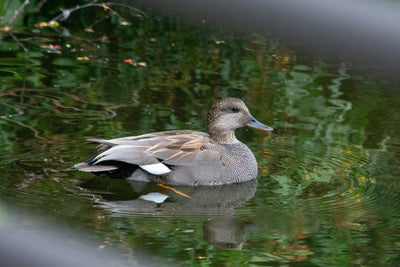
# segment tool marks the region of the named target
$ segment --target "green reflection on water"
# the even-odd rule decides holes
[[[42,223],[54,217],[99,236],[108,245],[117,247],[126,253],[127,258],[144,248],[156,252],[158,261],[185,264],[255,264],[300,263],[321,265],[372,264],[398,263],[399,222],[398,183],[400,150],[399,95],[387,89],[387,84],[355,74],[349,66],[329,66],[321,62],[311,62],[284,48],[276,41],[255,35],[250,38],[238,38],[228,31],[197,26],[175,18],[158,17],[154,15],[137,17],[137,13],[121,8],[113,8],[132,25],[122,25],[114,15],[93,27],[94,32],[83,31],[98,19],[106,16],[107,11],[98,8],[86,9],[76,13],[57,29],[40,28],[37,23],[51,19],[61,5],[55,3],[43,7],[41,14],[33,12],[20,17],[13,26],[17,29],[14,33],[30,52],[24,53],[21,47],[6,32],[2,33],[0,47],[0,130],[1,172],[0,191],[2,200],[45,213],[45,219],[32,218],[27,220]],[[153,185],[139,188],[124,181],[98,178],[72,170],[71,166],[93,155],[97,148],[84,144],[87,137],[111,138],[169,129],[205,130],[205,116],[212,101],[224,96],[235,96],[244,99],[255,118],[276,128],[276,133],[269,135],[246,129],[238,129],[238,137],[252,148],[259,162],[258,187],[246,198],[240,195],[243,190],[232,190],[229,198],[215,200],[219,205],[204,204],[199,190],[181,189],[191,195],[199,194],[201,209],[183,208],[175,194],[164,204],[139,206],[137,196],[153,191],[168,192]],[[22,18],[29,22],[30,27],[22,27]],[[214,196],[225,196],[215,188]],[[66,29],[71,36],[63,35]]]

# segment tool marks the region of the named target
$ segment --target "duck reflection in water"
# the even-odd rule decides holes
[[[254,196],[257,186],[257,180],[255,179],[246,182],[217,186],[181,186],[165,187],[152,183],[134,181],[110,179],[106,179],[99,183],[99,179],[94,178],[81,185],[86,190],[97,192],[106,192],[103,194],[96,194],[98,203],[105,209],[111,211],[114,216],[149,216],[166,217],[199,218],[204,220],[203,231],[205,241],[221,249],[241,249],[242,245],[245,241],[245,237],[247,226],[252,225],[251,221],[240,219],[236,217],[237,212],[236,208],[241,206]],[[126,200],[118,200],[117,197]]]

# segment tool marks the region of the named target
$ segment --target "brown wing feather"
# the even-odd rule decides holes
[[[109,140],[95,139],[90,139],[89,141],[99,143],[104,147],[110,149],[105,151],[99,155],[105,158],[98,157],[98,162],[106,160],[116,160],[138,165],[149,164],[155,160],[159,160],[166,164],[175,165],[188,165],[195,164],[199,161],[203,161],[212,160],[216,155],[205,148],[206,144],[210,143],[209,135],[205,133],[187,130],[180,130],[176,131],[170,131],[146,134],[138,136],[118,138]],[[119,146],[124,147],[124,149],[119,149]]]
[[[212,156],[209,151],[204,148],[206,144],[210,143],[209,138],[205,138],[202,136],[195,135],[193,134],[187,134],[174,136],[170,136],[164,140],[164,142],[160,143],[153,147],[147,150],[155,157],[161,159],[163,163],[174,165],[187,165],[196,164],[197,162],[206,160]]]

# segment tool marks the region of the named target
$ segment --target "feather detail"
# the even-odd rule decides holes
[[[110,171],[118,169],[119,168],[115,166],[99,165],[90,165],[86,163],[78,163],[80,164],[75,164],[74,167],[82,171],[87,172],[97,172],[106,171]]]
[[[162,163],[157,163],[155,164],[143,165],[139,165],[139,167],[148,172],[155,175],[160,175],[168,173],[171,171],[167,166]]]
[[[157,158],[152,157],[150,153],[146,152],[146,146],[128,145],[116,145],[105,151],[101,153],[96,157],[95,157],[93,161],[93,165],[96,165],[102,162],[109,161],[117,161],[124,162],[130,164],[136,165],[140,165],[155,164],[160,162]]]
[[[122,162],[138,166],[148,172],[156,175],[168,173],[171,170],[164,164],[173,165],[190,165],[197,164],[202,161],[214,158],[214,154],[204,149],[205,145],[211,142],[208,134],[187,130],[179,130],[177,131],[170,131],[146,134],[138,136],[118,138],[109,140],[101,139],[88,139],[89,142],[99,143],[104,150],[103,152],[87,161],[85,166],[77,166],[84,171],[92,171],[113,170],[119,167],[112,166],[112,162]],[[101,166],[97,169],[88,166]]]

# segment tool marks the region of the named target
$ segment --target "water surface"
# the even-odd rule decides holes
[[[0,51],[0,151],[1,163],[0,196],[3,204],[13,208],[1,216],[3,227],[7,226],[5,216],[17,217],[26,226],[39,226],[54,222],[87,234],[97,239],[99,252],[108,248],[118,249],[126,262],[138,262],[141,251],[151,252],[154,263],[189,265],[256,265],[302,264],[306,266],[391,265],[399,264],[400,235],[399,226],[400,96],[391,83],[358,73],[347,62],[332,64],[325,60],[311,60],[285,47],[277,41],[256,35],[244,38],[220,28],[191,24],[177,17],[164,17],[149,12],[146,16],[126,8],[113,7],[120,17],[108,13],[107,9],[96,7],[80,10],[54,28],[40,25],[59,14],[57,8],[44,5],[40,16],[37,12],[28,13],[15,22],[14,38],[3,30]],[[96,146],[85,143],[89,137],[112,138],[163,130],[182,129],[205,130],[205,118],[210,104],[225,95],[244,99],[255,118],[277,129],[272,135],[250,129],[239,129],[236,136],[253,150],[259,163],[258,180],[242,184],[213,187],[162,187],[158,185],[103,178],[77,171],[71,167],[97,153]],[[158,193],[168,197],[162,204],[144,200],[143,196]]]

